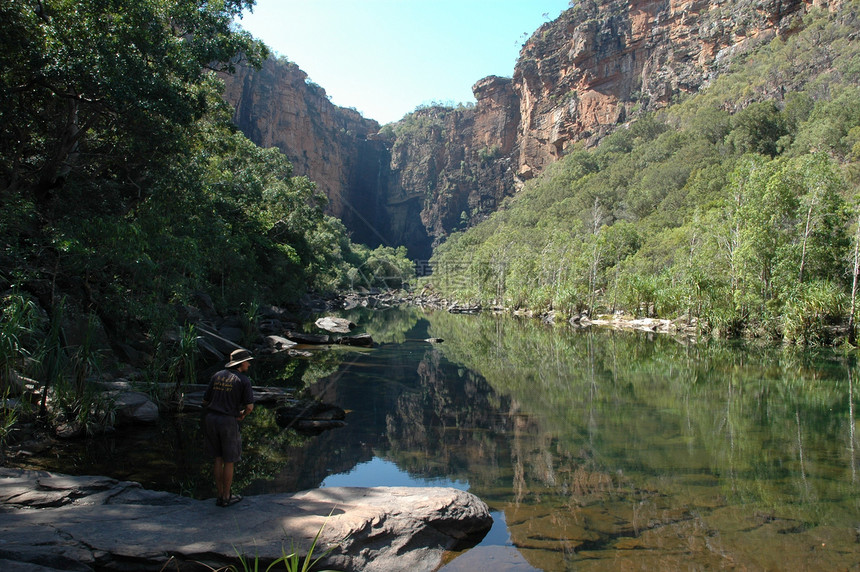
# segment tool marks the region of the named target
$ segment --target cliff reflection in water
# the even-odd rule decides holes
[[[347,428],[328,432],[302,447],[278,478],[265,484],[265,490],[318,486],[328,474],[349,472],[356,464],[378,457],[392,462],[415,478],[464,482],[495,511],[503,511],[509,535],[506,550],[517,550],[534,569],[552,570],[588,566],[776,568],[791,562],[800,567],[843,568],[860,564],[856,418],[856,363],[830,353],[816,354],[722,343],[686,345],[667,337],[597,330],[577,331],[508,318],[427,313],[412,309],[375,314],[383,343],[373,351],[350,356],[337,371],[311,387],[318,396],[350,410]],[[466,565],[494,547],[479,546],[449,563],[451,569]],[[444,338],[435,346],[423,338]]]
[[[388,311],[346,315],[374,337],[378,345],[372,351],[344,352],[343,362],[337,371],[310,386],[309,391],[316,398],[348,410],[347,427],[330,431],[292,448],[286,455],[290,460],[276,477],[255,482],[247,489],[248,493],[306,489],[319,486],[328,475],[346,472],[376,457],[394,461],[400,469],[421,480],[443,479],[470,482],[474,475],[486,472],[486,465],[498,467],[500,463],[495,457],[501,455],[504,465],[509,464],[509,453],[504,446],[513,422],[508,414],[509,401],[498,397],[480,376],[446,359],[440,349],[443,344],[427,343],[429,324],[424,314],[413,307]],[[370,487],[377,483],[356,483]]]

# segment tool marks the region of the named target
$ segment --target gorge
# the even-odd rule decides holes
[[[475,105],[423,107],[386,126],[334,105],[298,64],[274,57],[230,23],[246,2],[196,3],[192,0],[59,3],[47,14],[35,0],[0,7],[10,25],[1,36],[0,213],[2,308],[0,360],[0,455],[7,466],[7,529],[19,542],[1,547],[0,558],[35,564],[43,551],[78,550],[99,569],[125,557],[109,526],[77,542],[78,525],[46,530],[68,503],[95,521],[102,513],[81,490],[111,491],[120,480],[170,494],[170,504],[214,511],[210,460],[204,450],[192,390],[219,370],[236,343],[259,357],[253,379],[266,389],[330,404],[344,413],[321,434],[284,423],[284,408],[260,405],[241,427],[247,448],[233,486],[249,499],[233,514],[253,513],[270,495],[343,494],[343,487],[429,487],[468,491],[485,503],[493,524],[478,545],[463,553],[445,539],[433,541],[433,569],[561,570],[573,567],[670,569],[704,567],[841,569],[857,567],[858,464],[856,307],[860,270],[860,1],[579,1],[528,39],[510,78],[491,76],[474,82]],[[120,399],[95,390],[111,383],[160,400],[144,426],[120,423]],[[325,314],[356,325],[362,347],[336,343],[316,330]],[[433,280],[409,281],[405,293],[383,292],[393,267],[401,277],[425,260],[433,265]],[[35,516],[20,495],[46,502],[48,512]],[[322,505],[301,541],[310,541],[327,511]],[[643,325],[632,331],[603,330],[617,319]],[[51,538],[21,532],[19,515]],[[130,504],[152,523],[164,513]],[[248,533],[281,531],[267,519]],[[316,343],[287,349],[296,333]],[[428,547],[407,539],[409,558]],[[388,308],[390,300],[433,303]],[[400,545],[386,538],[377,545],[400,553]],[[208,72],[222,61],[221,82]],[[184,513],[176,528],[194,526]],[[174,25],[183,17],[194,35]],[[226,562],[233,547],[219,542]]]
[[[243,66],[234,75],[224,75],[224,97],[233,108],[235,125],[260,147],[278,147],[293,162],[294,174],[310,177],[329,199],[328,212],[342,220],[356,242],[372,245],[406,246],[412,259],[424,260],[449,234],[480,222],[535,176],[575,146],[593,147],[605,136],[641,116],[706,87],[740,55],[773,38],[791,35],[803,14],[814,7],[837,11],[842,2],[790,0],[724,2],[720,1],[592,0],[575,3],[557,19],[540,27],[523,46],[511,78],[491,76],[479,80],[472,86],[477,104],[453,108],[437,106],[424,107],[385,127],[353,110],[335,106],[295,63],[269,58],[259,72]],[[764,83],[751,89],[733,112],[757,100],[779,100],[793,86]]]

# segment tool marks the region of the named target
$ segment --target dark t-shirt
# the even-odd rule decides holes
[[[235,417],[239,416],[245,405],[255,402],[250,380],[248,377],[237,371],[225,369],[214,374],[204,395],[204,401],[209,402],[208,411]]]

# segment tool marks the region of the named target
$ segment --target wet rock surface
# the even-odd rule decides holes
[[[214,500],[196,500],[170,493],[146,490],[136,483],[97,476],[69,476],[43,472],[0,468],[0,563],[4,570],[162,570],[167,565],[181,569],[210,569],[236,563],[238,552],[267,565],[293,548],[306,555],[319,532],[314,554],[332,550],[325,560],[326,567],[346,571],[435,570],[447,549],[481,539],[492,523],[487,506],[474,495],[456,489],[391,487],[319,489],[297,493],[250,496],[227,508],[216,507]]]

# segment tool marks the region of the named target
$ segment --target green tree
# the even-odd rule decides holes
[[[163,333],[174,315],[169,305],[186,302],[198,291],[208,292],[219,306],[236,307],[253,299],[286,303],[310,289],[331,289],[344,284],[350,266],[364,264],[363,251],[351,243],[342,224],[324,214],[325,199],[307,178],[293,176],[291,163],[277,150],[259,148],[235,129],[215,71],[229,71],[241,58],[258,65],[267,54],[265,46],[234,26],[234,19],[254,4],[249,0],[207,2],[200,0],[11,0],[0,5],[0,153],[0,231],[5,245],[0,254],[0,287],[18,286],[49,312],[64,295],[73,305],[97,316],[110,337],[121,339]],[[399,253],[392,258],[400,265],[406,258]]]
[[[780,150],[778,143],[782,137],[789,133],[785,118],[773,102],[758,102],[750,105],[739,112],[732,119],[732,130],[728,137],[729,142],[738,153],[757,153],[773,157],[777,155]]]
[[[800,249],[798,268],[798,283],[803,283],[807,277],[835,278],[834,271],[840,268],[843,254],[847,247],[847,239],[845,230],[847,222],[847,214],[843,196],[845,184],[829,157],[823,153],[816,153],[791,162],[789,166],[799,188],[800,200],[798,218]]]
[[[125,200],[137,198],[152,175],[151,170],[175,152],[183,137],[177,127],[189,124],[204,115],[209,103],[201,82],[208,69],[229,69],[240,53],[257,64],[266,56],[266,47],[232,26],[233,19],[254,3],[248,0],[226,0],[214,3],[191,0],[115,0],[108,2],[97,0],[11,0],[0,7],[4,26],[0,44],[0,195],[19,192],[41,203],[62,192],[65,182],[72,177],[90,181],[97,178]],[[101,184],[88,186],[95,200],[106,193]]]

